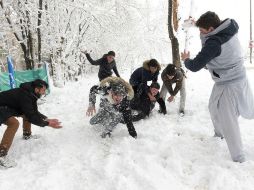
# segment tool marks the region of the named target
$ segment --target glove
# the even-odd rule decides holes
[[[132,130],[129,130],[129,135],[136,139],[137,138],[137,134],[135,130],[136,129]]]

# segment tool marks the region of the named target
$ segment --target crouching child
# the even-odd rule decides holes
[[[133,98],[134,94],[133,90],[129,83],[118,77],[107,77],[101,81],[100,86],[96,85],[90,89],[89,100],[89,105],[88,109],[86,113],[87,116],[91,116],[96,113],[90,120],[90,124],[93,125],[97,124],[101,125],[105,128],[103,133],[101,135],[102,138],[109,136],[110,138],[112,130],[116,127],[117,124],[121,122],[126,124],[129,134],[134,138],[138,137],[136,131],[132,122],[132,119],[130,105],[130,100]],[[101,100],[97,114],[95,108],[96,100],[96,95],[101,93]]]

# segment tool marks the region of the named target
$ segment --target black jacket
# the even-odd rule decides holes
[[[146,92],[145,91],[139,96],[134,96],[134,97],[131,101],[131,109],[136,110],[139,112],[137,115],[133,115],[132,117],[132,121],[138,121],[142,119],[143,119],[150,114],[155,105],[155,102],[152,102]],[[161,108],[162,113],[166,114],[166,110],[165,101],[161,98],[160,97],[159,92],[155,97],[157,102],[158,102]]]
[[[121,77],[120,76],[118,72],[115,60],[114,60],[110,63],[108,63],[106,56],[107,56],[106,54],[101,58],[97,60],[93,60],[89,54],[87,52],[86,56],[89,62],[93,65],[99,65],[99,71],[98,76],[100,81],[112,75],[112,70],[113,70],[117,77]]]
[[[43,127],[48,125],[48,122],[44,120],[48,118],[42,114],[38,111],[37,102],[38,98],[34,92],[34,90],[32,86],[31,85],[32,82],[28,82],[26,83],[22,83],[19,88],[12,89],[0,93],[0,107],[5,107],[9,109],[7,110],[12,110],[12,115],[6,115],[7,118],[4,119],[8,119],[11,116],[18,116],[25,115],[25,116],[28,120],[30,122],[35,125],[37,125]],[[0,113],[3,118],[3,115],[8,113]]]

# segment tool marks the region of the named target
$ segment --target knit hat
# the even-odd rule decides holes
[[[160,84],[156,82],[152,82],[150,86],[150,88],[153,88],[160,89]]]
[[[110,55],[115,57],[115,52],[113,51],[109,51],[107,55]]]
[[[159,64],[157,60],[155,59],[151,59],[148,63],[147,65],[150,67],[158,67]]]
[[[166,68],[166,74],[168,74],[170,76],[174,76],[176,73],[176,66],[172,64],[168,64],[168,66]]]

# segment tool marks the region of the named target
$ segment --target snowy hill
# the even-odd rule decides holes
[[[23,190],[33,189],[40,190],[149,190],[166,190],[170,189],[179,190],[218,190],[222,189],[227,190],[252,190],[254,185],[254,120],[245,120],[240,118],[240,123],[244,147],[247,155],[247,162],[241,164],[232,162],[225,141],[218,138],[213,137],[213,129],[207,106],[209,97],[213,83],[207,70],[203,70],[197,73],[188,72],[187,87],[186,116],[180,119],[177,113],[179,97],[172,103],[167,103],[168,114],[164,116],[157,113],[158,104],[150,117],[134,124],[139,137],[135,139],[129,136],[125,125],[119,123],[111,139],[100,139],[100,128],[89,126],[89,118],[84,115],[88,104],[88,95],[90,87],[98,80],[96,74],[88,76],[79,82],[69,84],[63,89],[52,89],[52,93],[46,98],[47,102],[39,107],[40,111],[53,118],[59,118],[62,122],[64,128],[57,130],[33,126],[33,133],[41,136],[40,138],[26,141],[21,138],[22,132],[21,126],[17,133],[9,154],[18,163],[17,167],[6,170],[0,170],[0,190],[12,190],[16,189]],[[248,69],[248,74],[253,90],[254,88],[254,69]],[[128,81],[130,71],[126,71],[123,76]],[[1,125],[0,134],[4,132],[5,126]]]

